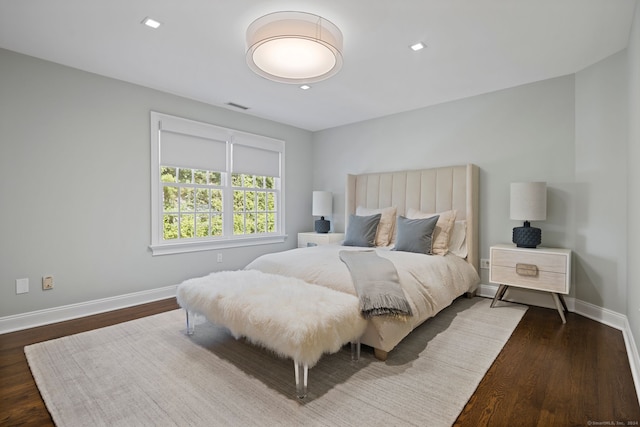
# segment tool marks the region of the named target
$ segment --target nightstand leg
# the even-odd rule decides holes
[[[500,284],[498,289],[493,299],[490,307],[493,308],[496,302],[502,299],[508,288],[508,286],[503,284]]]
[[[563,307],[565,312],[568,312],[568,309],[566,303],[562,294],[557,294]]]
[[[566,323],[566,319],[564,313],[563,306],[566,307],[563,300],[562,296],[560,296],[556,293],[551,292],[552,296],[563,323],[563,324]],[[561,304],[560,300],[562,299],[562,304]]]

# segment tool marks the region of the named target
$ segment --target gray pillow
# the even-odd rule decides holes
[[[377,228],[381,218],[381,214],[377,214],[369,216],[359,216],[351,214],[349,218],[349,222],[345,238],[343,245],[348,246],[352,246],[371,247],[375,245],[375,239]]]
[[[432,255],[432,238],[439,215],[436,215],[432,217],[423,219],[408,219],[400,215],[397,220],[397,225],[395,250],[400,251],[422,253]]]

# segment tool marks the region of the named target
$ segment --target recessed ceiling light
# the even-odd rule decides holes
[[[418,43],[413,44],[409,47],[414,51],[418,51],[426,47],[426,45],[422,42],[418,42]]]
[[[300,89],[305,90],[307,90],[311,88],[311,86],[307,85],[304,85],[300,86]]]
[[[156,29],[161,26],[161,23],[151,18],[147,17],[141,22],[145,25],[151,28]]]

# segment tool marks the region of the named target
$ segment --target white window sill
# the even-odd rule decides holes
[[[211,241],[198,241],[174,243],[153,244],[149,246],[153,256],[168,255],[173,254],[195,252],[219,249],[242,247],[269,244],[282,243],[287,239],[287,235],[280,235],[276,236],[271,236],[249,237],[237,238],[225,240]]]

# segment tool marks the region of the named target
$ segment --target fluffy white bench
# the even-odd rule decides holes
[[[254,344],[263,346],[282,356],[292,358],[294,362],[297,396],[304,399],[307,392],[308,368],[313,367],[324,353],[336,353],[345,343],[352,342],[352,357],[357,360],[360,350],[359,339],[366,327],[366,320],[360,315],[357,297],[309,283],[295,278],[265,273],[255,270],[220,271],[203,277],[187,280],[179,285],[177,291],[178,304],[187,311],[187,334],[194,333],[192,314],[202,314],[208,321],[227,327],[235,338],[244,337]]]

